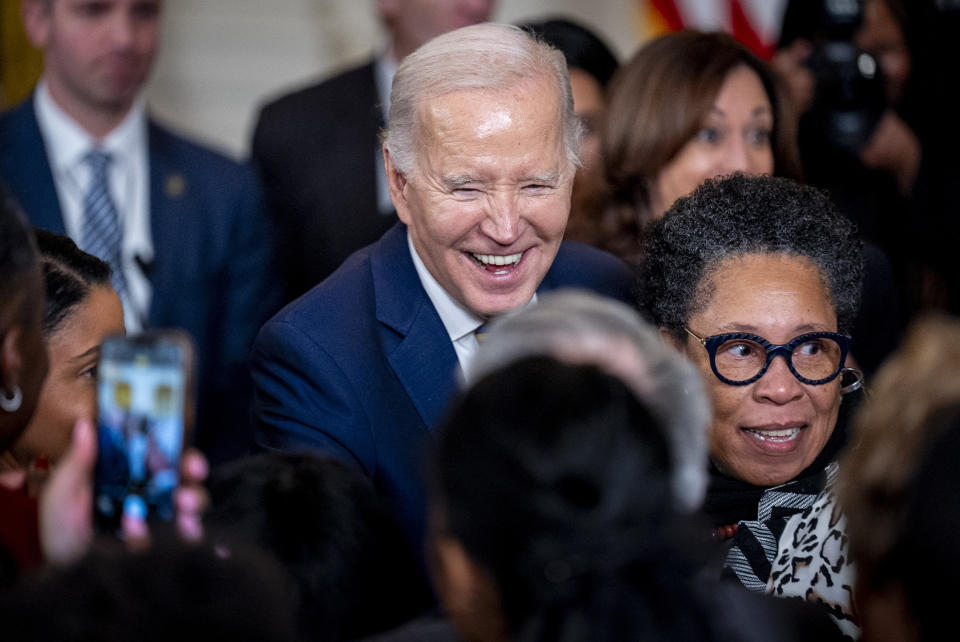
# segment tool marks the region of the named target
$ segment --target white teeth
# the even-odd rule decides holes
[[[795,438],[800,433],[801,427],[781,430],[760,431],[745,429],[760,440],[785,441],[789,441]]]
[[[480,263],[487,265],[495,265],[499,266],[518,263],[522,257],[522,253],[503,256],[504,255],[488,255],[473,253],[471,253],[471,256]]]

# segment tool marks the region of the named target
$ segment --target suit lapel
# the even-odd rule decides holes
[[[34,225],[60,234],[66,233],[57,193],[48,157],[33,107],[33,94],[4,118],[4,125],[0,133],[0,174],[14,192],[17,200]]]
[[[378,322],[390,329],[392,337],[383,342],[388,361],[429,430],[434,430],[456,390],[456,354],[444,326],[421,284],[408,249],[405,226],[399,223],[387,232],[377,246],[371,258]]]

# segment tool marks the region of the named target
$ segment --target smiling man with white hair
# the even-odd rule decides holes
[[[634,277],[621,261],[583,245],[562,243],[580,139],[563,55],[513,26],[486,24],[456,30],[433,40],[403,60],[393,83],[389,130],[384,139],[383,156],[392,199],[401,221],[372,245],[355,254],[329,278],[282,311],[261,330],[252,357],[256,389],[257,443],[265,449],[315,449],[340,458],[364,472],[391,504],[415,547],[420,549],[426,513],[422,461],[433,431],[456,389],[458,371],[467,367],[478,345],[477,329],[497,314],[534,302],[538,291],[577,286],[629,301]]]

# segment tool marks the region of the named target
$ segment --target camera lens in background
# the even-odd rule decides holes
[[[834,40],[851,40],[863,22],[863,10],[864,4],[863,0],[821,0],[821,20],[826,38]]]
[[[864,0],[821,0],[818,24],[815,29],[814,48],[808,63],[816,79],[816,89],[812,107],[806,118],[805,130],[819,132],[831,147],[854,154],[859,152],[869,140],[886,107],[886,101],[883,77],[877,61],[869,54],[857,48],[854,43],[854,36],[863,23]]]
[[[814,51],[809,62],[817,80],[813,106],[808,116],[811,126],[816,130],[822,132],[831,146],[852,153],[857,153],[867,144],[886,106],[885,90],[881,71],[874,58],[869,54],[859,50],[849,42],[834,41],[825,43]]]

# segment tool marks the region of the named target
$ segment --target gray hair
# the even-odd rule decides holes
[[[588,292],[567,290],[540,297],[537,304],[493,320],[466,374],[467,381],[475,381],[516,360],[533,355],[548,355],[568,363],[594,365],[624,381],[666,429],[672,460],[672,486],[675,499],[682,510],[693,512],[699,508],[705,495],[707,483],[707,430],[710,412],[702,378],[692,365],[675,350],[666,344],[654,328],[642,321],[638,313],[626,305]]]
[[[667,328],[678,338],[686,340],[685,327],[690,318],[709,305],[712,294],[711,279],[715,270],[726,260],[752,254],[780,254],[808,259],[817,269],[826,286],[837,316],[839,332],[850,333],[860,305],[863,270],[862,243],[856,234],[856,226],[840,213],[825,191],[784,178],[765,175],[752,177],[737,173],[730,176],[708,179],[691,194],[676,201],[664,216],[646,227],[642,247],[643,258],[639,267],[639,305],[652,323]]]
[[[395,165],[402,174],[409,175],[414,166],[415,153],[420,150],[417,142],[418,110],[423,102],[442,95],[465,90],[500,90],[510,88],[522,80],[546,76],[554,79],[560,94],[566,154],[572,164],[578,168],[582,126],[574,111],[572,94],[565,58],[561,52],[516,26],[492,23],[485,23],[461,28],[436,37],[405,58],[395,74],[392,85],[388,128],[384,134],[384,143]]]

